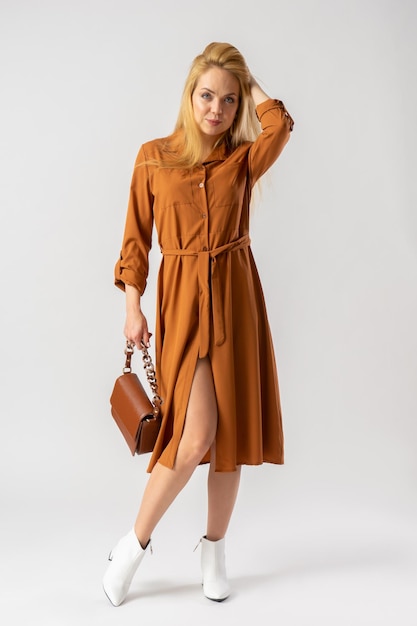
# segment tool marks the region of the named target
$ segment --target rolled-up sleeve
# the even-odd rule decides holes
[[[125,291],[125,284],[134,286],[142,295],[146,287],[149,265],[148,258],[152,243],[153,215],[153,195],[151,189],[151,177],[144,149],[142,145],[136,160],[132,178],[123,240],[120,255],[115,267],[114,277],[116,286]]]
[[[256,109],[257,116],[261,124],[262,132],[253,144],[249,153],[249,170],[251,185],[253,186],[257,181],[269,168],[276,160],[282,151],[288,141],[294,125],[293,120],[287,111],[282,101],[275,99],[268,99],[260,104]]]

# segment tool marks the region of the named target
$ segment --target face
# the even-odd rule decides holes
[[[237,112],[239,101],[239,83],[235,76],[228,71],[217,67],[213,67],[200,76],[192,96],[192,101],[194,118],[202,134],[204,139],[208,145],[213,145],[219,136],[227,131],[232,125]]]

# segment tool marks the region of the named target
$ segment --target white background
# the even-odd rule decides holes
[[[417,580],[416,503],[417,371],[416,63],[416,6],[414,0],[262,0],[166,1],[118,0],[0,0],[1,116],[1,434],[0,441],[1,525],[0,613],[3,623],[118,625],[145,618],[149,624],[242,623],[272,618],[282,625],[416,625],[415,586]],[[278,362],[286,439],[286,466],[246,468],[228,539],[228,560],[234,595],[221,606],[203,599],[199,585],[199,554],[191,552],[204,530],[206,468],[200,468],[154,534],[154,557],[146,562],[126,605],[112,609],[100,588],[108,549],[132,524],[146,479],[146,458],[131,458],[109,414],[109,394],[122,365],[124,297],[113,285],[113,267],[119,254],[133,162],[141,142],[170,133],[176,120],[182,89],[191,61],[211,41],[229,41],[239,48],[268,93],[283,100],[296,121],[293,137],[266,180],[253,214],[252,245],[265,291]],[[152,326],[159,253],[155,246],[144,307]]]

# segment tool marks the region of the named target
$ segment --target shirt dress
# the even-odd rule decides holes
[[[249,230],[251,193],[253,186],[278,157],[288,140],[292,121],[280,100],[268,99],[255,109],[263,131],[254,142],[245,142],[232,151],[223,144],[216,148],[202,164],[190,169],[158,167],[156,162],[163,160],[166,138],[149,141],[140,148],[133,174],[122,248],[115,270],[115,284],[122,289],[129,283],[144,293],[148,272],[148,256],[155,224],[162,256],[158,277],[155,340],[156,374],[163,403],[161,408],[162,424],[148,467],[149,473],[158,461],[167,467],[173,468],[184,425],[189,395],[198,357],[210,357],[218,411],[218,424],[216,436],[216,472],[234,471],[241,464],[258,465],[264,462],[279,464],[284,463],[282,422],[277,372],[273,346],[261,284],[250,246]],[[210,462],[209,449],[200,463]]]

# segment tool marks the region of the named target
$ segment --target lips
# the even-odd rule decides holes
[[[219,120],[206,119],[206,122],[210,125],[215,126],[219,126],[217,125],[221,124],[221,121]]]

